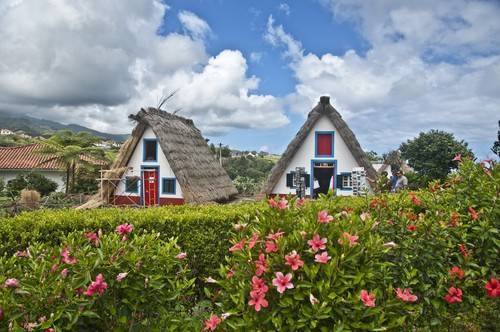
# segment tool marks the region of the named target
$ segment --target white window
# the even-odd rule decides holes
[[[350,174],[346,174],[342,176],[342,187],[345,188],[347,187],[348,188],[352,187],[352,179]]]

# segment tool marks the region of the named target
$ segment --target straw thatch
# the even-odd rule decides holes
[[[237,191],[228,175],[212,154],[204,138],[191,120],[153,108],[147,108],[129,117],[137,122],[137,126],[133,130],[132,135],[123,145],[113,165],[112,170],[104,176],[110,180],[105,182],[101,191],[96,197],[102,197],[109,202],[112,198],[117,181],[116,179],[121,178],[127,169],[127,165],[146,128],[150,126],[158,138],[160,147],[169,163],[182,190],[184,201],[188,203],[220,202],[227,201],[237,194]],[[98,202],[94,202],[87,207],[96,207]]]
[[[278,162],[273,168],[264,187],[262,192],[267,195],[271,194],[273,189],[276,185],[282,175],[286,170],[294,155],[299,149],[303,142],[314,127],[316,123],[322,116],[326,116],[336,128],[337,132],[342,138],[358,164],[365,169],[370,186],[373,186],[373,181],[377,179],[377,174],[361,147],[354,134],[343,119],[337,110],[330,104],[329,97],[323,96],[317,106],[311,110],[306,121],[300,129],[294,139],[291,141],[286,150]]]

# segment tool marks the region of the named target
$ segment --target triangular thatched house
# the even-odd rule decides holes
[[[229,200],[238,193],[230,178],[211,152],[204,138],[191,120],[153,108],[149,108],[129,117],[138,123],[133,130],[132,135],[123,145],[111,171],[105,173],[99,197],[101,201],[117,205],[143,205],[147,206],[156,205],[213,202],[221,202]],[[90,207],[98,205],[94,202],[82,207]]]
[[[305,195],[309,197],[316,197],[320,193],[326,193],[330,190],[334,190],[337,195],[351,195],[357,191],[361,182],[367,189],[371,189],[371,180],[375,180],[377,175],[355,136],[339,113],[330,103],[329,97],[323,96],[317,106],[308,114],[308,118],[273,169],[263,189],[263,193],[267,195],[274,195],[297,194],[297,183],[304,183]],[[297,171],[302,174],[298,178]]]

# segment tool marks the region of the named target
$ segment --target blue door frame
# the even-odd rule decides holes
[[[336,177],[338,173],[337,160],[329,159],[311,159],[311,164],[310,191],[310,197],[312,198],[314,195],[314,164],[319,162],[320,163],[333,163],[334,167],[334,174],[332,175],[333,179],[333,191],[335,195],[336,193]]]

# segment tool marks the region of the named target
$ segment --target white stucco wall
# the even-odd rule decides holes
[[[37,170],[31,172],[35,173],[40,174],[49,179],[57,183],[58,187],[57,187],[56,191],[61,192],[65,190],[65,171],[51,171]],[[26,175],[32,171],[26,170],[0,170],[0,178],[3,178],[5,185],[9,181],[13,179],[19,174]]]
[[[175,175],[168,162],[158,142],[158,149],[157,162],[151,162],[143,161],[143,139],[157,139],[152,129],[149,126],[144,133],[131,156],[128,166],[131,167],[123,176],[115,192],[116,195],[125,196],[139,196],[141,193],[129,193],[125,192],[125,178],[128,176],[136,176],[141,177],[141,167],[152,166],[159,166],[159,172],[158,178],[159,182],[159,191],[160,197],[169,198],[182,198],[182,190],[176,178],[176,194],[162,194],[162,178],[165,177],[174,178]],[[142,185],[141,181],[140,185]]]
[[[354,167],[359,167],[352,154],[332,123],[326,116],[322,116],[316,123],[314,129],[310,131],[310,132],[292,159],[285,172],[281,175],[280,179],[272,191],[273,194],[295,194],[295,189],[286,187],[286,174],[295,170],[296,167],[305,167],[306,173],[311,174],[311,161],[315,159],[337,161],[337,168],[334,173],[338,174],[345,172],[351,172]],[[333,157],[329,158],[322,157],[318,158],[315,157],[315,131],[334,131],[334,153]],[[352,190],[342,190],[336,189],[336,195],[352,195]],[[311,195],[311,188],[307,188],[306,195]]]

